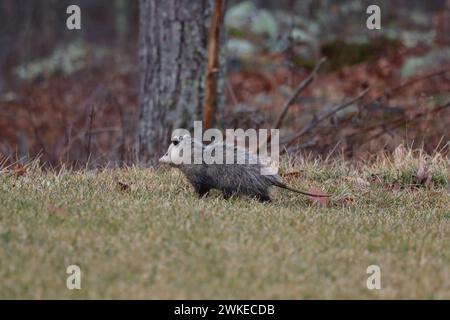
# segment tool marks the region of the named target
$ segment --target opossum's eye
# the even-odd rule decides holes
[[[177,140],[173,140],[172,142],[175,146],[179,144],[179,141]]]

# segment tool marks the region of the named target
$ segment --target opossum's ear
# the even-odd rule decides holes
[[[191,138],[191,136],[186,134],[187,135],[184,135],[179,137],[179,138],[181,142],[184,138],[185,139],[189,141]]]

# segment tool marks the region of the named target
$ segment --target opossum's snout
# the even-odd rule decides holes
[[[169,152],[168,152],[163,156],[159,159],[160,164],[161,163],[165,163],[167,164],[171,163],[171,158],[170,160]]]

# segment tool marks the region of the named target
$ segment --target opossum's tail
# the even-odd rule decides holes
[[[275,186],[286,189],[290,191],[292,191],[301,194],[314,197],[330,197],[330,195],[324,195],[314,194],[298,190],[290,187],[284,184],[284,183],[279,182],[274,184]]]

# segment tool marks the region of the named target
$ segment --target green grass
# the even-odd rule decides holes
[[[332,206],[324,207],[312,203],[305,197],[282,190],[272,190],[273,204],[264,204],[244,198],[233,198],[227,202],[217,192],[205,199],[197,199],[181,175],[175,170],[128,169],[91,172],[63,170],[59,172],[45,172],[38,168],[30,168],[23,177],[7,171],[0,172],[0,298],[150,298],[244,299],[249,298],[364,298],[450,298],[450,222],[449,161],[444,159],[431,159],[430,170],[440,177],[439,182],[425,188],[408,188],[404,174],[417,163],[412,157],[405,165],[384,159],[355,168],[343,162],[329,164],[304,160],[290,165],[302,167],[301,176],[290,178],[289,185],[304,189],[314,186],[333,194]],[[70,291],[66,287],[66,267],[72,264],[79,265],[82,271],[82,289]],[[381,290],[368,290],[366,268],[373,263],[381,267]],[[388,181],[403,183],[399,189],[390,189]],[[128,184],[130,190],[119,190],[118,181]],[[372,174],[382,175],[382,181],[371,181]]]

